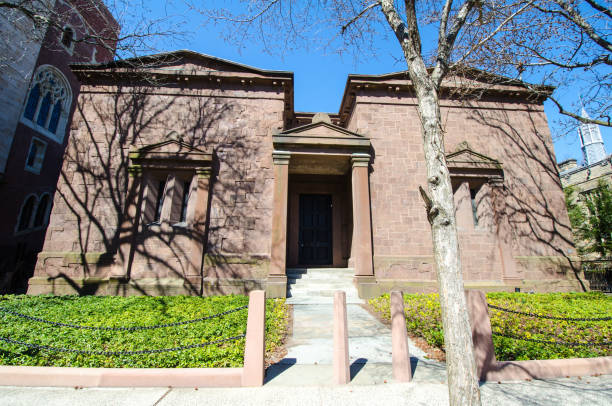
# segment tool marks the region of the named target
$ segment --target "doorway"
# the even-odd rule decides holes
[[[299,263],[311,265],[331,265],[333,261],[332,214],[332,194],[299,194],[299,235],[298,239],[299,249],[298,253],[299,257]]]

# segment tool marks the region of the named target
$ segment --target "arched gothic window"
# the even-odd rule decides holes
[[[33,77],[32,83],[25,106],[22,119],[22,122],[61,143],[63,141],[65,130],[67,124],[71,101],[71,93],[70,88],[66,79],[58,70],[47,65],[40,67]]]
[[[33,226],[38,227],[43,226],[47,221],[48,214],[49,208],[51,201],[49,194],[45,194],[41,198],[37,207]]]
[[[32,216],[33,215],[37,200],[36,196],[30,195],[26,200],[22,208],[19,219],[17,231],[22,231],[27,229],[30,227]]]

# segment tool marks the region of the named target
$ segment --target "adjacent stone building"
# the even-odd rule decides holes
[[[46,0],[39,2],[28,2],[25,7],[40,7],[39,12],[52,22],[46,27],[37,27],[20,11],[4,7],[0,8],[0,114],[0,208],[3,217],[0,223],[0,293],[26,292],[28,279],[32,275],[37,253],[41,250],[69,132],[69,125],[78,96],[79,84],[68,65],[74,62],[109,61],[113,59],[118,26],[114,19],[100,0]]]
[[[562,186],[565,188],[570,186],[575,188],[579,193],[587,193],[597,188],[601,180],[609,184],[612,183],[612,156],[606,153],[604,143],[599,126],[591,123],[581,123],[578,129],[578,133],[584,160],[584,165],[578,166],[576,159],[569,159],[558,164]],[[590,118],[583,106],[581,114],[583,117]]]
[[[265,286],[271,296],[285,296],[287,268],[324,267],[332,274],[338,268],[352,268],[361,297],[368,297],[396,287],[411,291],[430,291],[436,288],[430,228],[418,187],[426,184],[426,172],[415,96],[405,71],[384,75],[349,75],[338,114],[295,113],[293,105],[293,72],[267,71],[185,50],[121,62],[72,65],[73,71],[82,84],[45,242],[28,293],[163,294],[209,294],[241,292]],[[446,157],[454,187],[463,268],[467,286],[493,290],[572,290],[580,287],[570,260],[573,250],[569,223],[556,167],[552,143],[541,100],[530,99],[524,84],[471,70],[444,82],[441,105],[445,129]],[[471,97],[457,97],[456,89],[475,89]]]

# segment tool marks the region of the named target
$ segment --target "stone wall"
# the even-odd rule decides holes
[[[188,88],[175,84],[166,84],[162,87],[147,85],[137,87],[83,86],[74,119],[43,251],[39,256],[35,276],[30,283],[30,293],[50,292],[59,293],[83,289],[89,280],[95,287],[93,293],[123,294],[144,293],[156,294],[242,292],[246,289],[260,286],[267,273],[269,259],[273,178],[271,134],[283,127],[284,94],[281,87],[211,87],[208,80],[200,82],[192,78]],[[115,270],[127,188],[128,151],[169,139],[178,139],[194,148],[213,153],[213,170],[206,235],[200,237],[206,253],[202,275],[185,275],[185,260],[190,254],[188,231],[170,228],[141,228],[132,276],[135,281],[128,282]]]
[[[574,254],[568,218],[556,168],[552,142],[542,105],[522,103],[514,100],[489,98],[474,102],[442,100],[441,107],[445,136],[446,153],[467,148],[500,162],[503,166],[504,184],[482,184],[470,181],[470,187],[476,183],[476,200],[479,224],[473,225],[469,190],[460,196],[462,179],[454,179],[461,255],[466,285],[498,289],[529,288],[552,289],[541,284],[544,279],[558,281],[553,289],[574,289],[580,287],[566,259]],[[426,185],[426,173],[419,120],[414,99],[407,93],[396,93],[374,90],[360,90],[347,128],[371,138],[374,154],[370,180],[375,274],[380,285],[388,288],[399,283],[413,290],[434,290],[436,278],[433,263],[430,228],[417,187]]]

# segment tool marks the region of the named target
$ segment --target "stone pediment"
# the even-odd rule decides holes
[[[174,167],[181,168],[210,167],[212,160],[212,154],[175,139],[171,139],[163,142],[149,145],[130,151],[129,156],[133,166],[160,167]]]
[[[447,155],[446,158],[448,167],[464,167],[479,168],[502,169],[501,162],[469,149],[463,149]]]
[[[496,180],[503,180],[503,166],[499,161],[474,151],[466,144],[461,146],[457,151],[446,155],[447,165],[452,176],[465,177],[481,177],[490,178]]]
[[[369,148],[370,142],[369,138],[328,122],[320,121],[284,131],[273,136],[274,146],[277,149],[282,149],[293,146],[311,146],[326,147]]]

